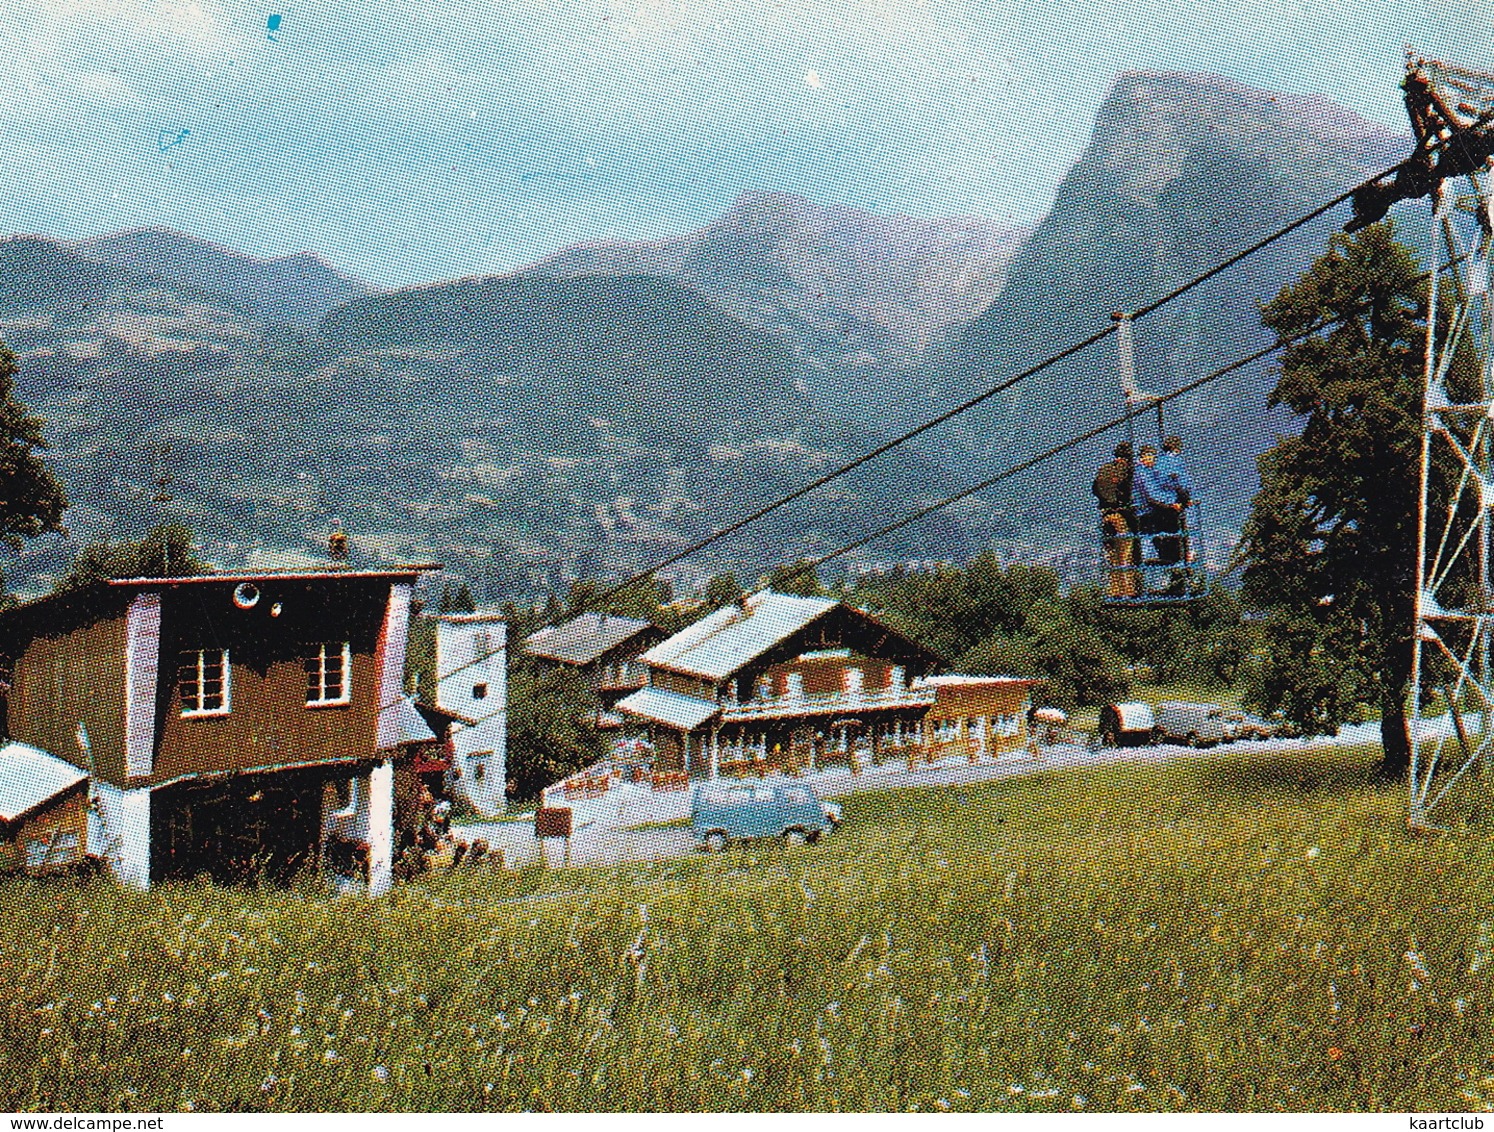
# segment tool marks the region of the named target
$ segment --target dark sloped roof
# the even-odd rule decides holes
[[[644,632],[656,628],[650,621],[588,612],[562,624],[541,629],[526,639],[525,650],[532,655],[573,665],[585,665]]]

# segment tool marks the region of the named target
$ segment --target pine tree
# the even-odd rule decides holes
[[[48,447],[42,434],[43,422],[14,397],[14,381],[17,370],[15,357],[9,349],[0,344],[0,486],[0,537],[13,548],[19,548],[22,539],[62,530],[61,517],[68,504],[64,491],[38,454]]]
[[[1301,435],[1283,438],[1259,460],[1261,487],[1244,531],[1246,603],[1268,611],[1261,649],[1249,673],[1251,701],[1266,710],[1278,710],[1311,733],[1332,732],[1371,705],[1380,711],[1384,772],[1400,776],[1410,760],[1405,708],[1412,657],[1422,398],[1427,303],[1426,278],[1412,251],[1397,242],[1389,222],[1332,238],[1328,251],[1263,309],[1263,322],[1284,345],[1279,378],[1268,404],[1288,408],[1305,420]],[[1332,325],[1293,344],[1327,319]]]

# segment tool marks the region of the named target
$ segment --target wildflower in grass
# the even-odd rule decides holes
[[[1070,1106],[1077,1110],[1084,1108],[1087,1104],[1087,1097],[1081,1094],[1075,1094],[1072,1099]]]
[[[260,1086],[261,1091],[267,1094],[273,1091],[278,1084],[278,1079],[274,1074],[270,1074],[265,1077]]]
[[[1406,951],[1404,957],[1412,973],[1423,982],[1430,981],[1431,976],[1425,964],[1424,958],[1415,948],[1413,943],[1413,948]]]
[[[1326,1055],[1329,1061],[1340,1061],[1343,1057],[1345,1052],[1341,1047],[1333,1046],[1328,1049]]]

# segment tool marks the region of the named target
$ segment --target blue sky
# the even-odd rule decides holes
[[[386,286],[510,270],[574,241],[670,236],[708,222],[745,189],[776,189],[877,212],[921,216],[976,215],[1032,224],[1046,211],[1059,180],[1087,143],[1094,112],[1119,70],[1205,70],[1271,89],[1328,95],[1366,117],[1404,129],[1396,86],[1405,42],[1477,66],[1494,67],[1494,0],[1202,0],[1144,0],[1111,6],[1080,0],[208,0],[0,0],[0,35],[8,65],[0,75],[0,120],[13,152],[0,192],[0,231],[80,237],[131,227],[163,224],[261,256],[308,250],[361,277]],[[161,131],[190,131],[163,153]],[[267,18],[282,15],[272,43]]]

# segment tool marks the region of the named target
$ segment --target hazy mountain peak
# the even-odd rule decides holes
[[[785,191],[744,190],[720,217],[696,231],[657,241],[584,244],[562,250],[523,270],[520,274],[557,276],[655,274],[681,282],[740,319],[767,330],[790,343],[815,371],[858,370],[879,362],[902,366],[918,359],[946,329],[966,322],[990,305],[1006,280],[1006,268],[1029,230],[975,217],[925,218],[880,215],[843,205],[825,205]]]
[[[1402,135],[1388,127],[1368,121],[1324,96],[1270,92],[1215,75],[1180,72],[1131,71],[1119,74],[1097,114],[1091,145],[1074,172],[1095,164],[1125,180],[1127,192],[1139,201],[1152,201],[1177,178],[1215,161],[1220,167],[1219,192],[1229,192],[1228,176],[1247,163],[1266,169],[1294,160],[1337,168],[1348,162],[1359,163],[1372,151],[1394,152],[1403,147]]]
[[[965,329],[947,378],[956,387],[981,386],[1015,372],[1108,326],[1113,310],[1135,310],[1215,266],[1410,153],[1410,140],[1320,96],[1277,94],[1216,76],[1137,71],[1118,76],[1097,115],[1091,143],[1058,188],[1053,208],[1021,250],[999,300]],[[1292,232],[1136,324],[1136,367],[1142,389],[1169,391],[1259,349],[1270,341],[1258,310],[1311,263],[1347,216],[1346,205]],[[1286,422],[1269,421],[1265,395],[1275,382],[1267,361],[1179,399],[1166,408],[1167,427],[1185,435],[1212,521],[1239,522],[1257,481],[1254,460]],[[1094,425],[1123,408],[1114,345],[1107,341],[1061,362],[1014,390],[1000,407],[964,423],[972,435],[994,447],[1031,434],[1064,436]],[[1059,492],[1064,507],[1089,508],[1085,472]],[[1095,440],[1093,455],[1100,460],[1113,436]]]
[[[336,306],[374,292],[375,288],[340,272],[309,251],[278,257],[256,257],[162,226],[150,226],[69,242],[63,245],[82,258],[143,273],[162,276],[170,281],[225,295],[246,309],[264,317],[305,323],[314,321]]]

